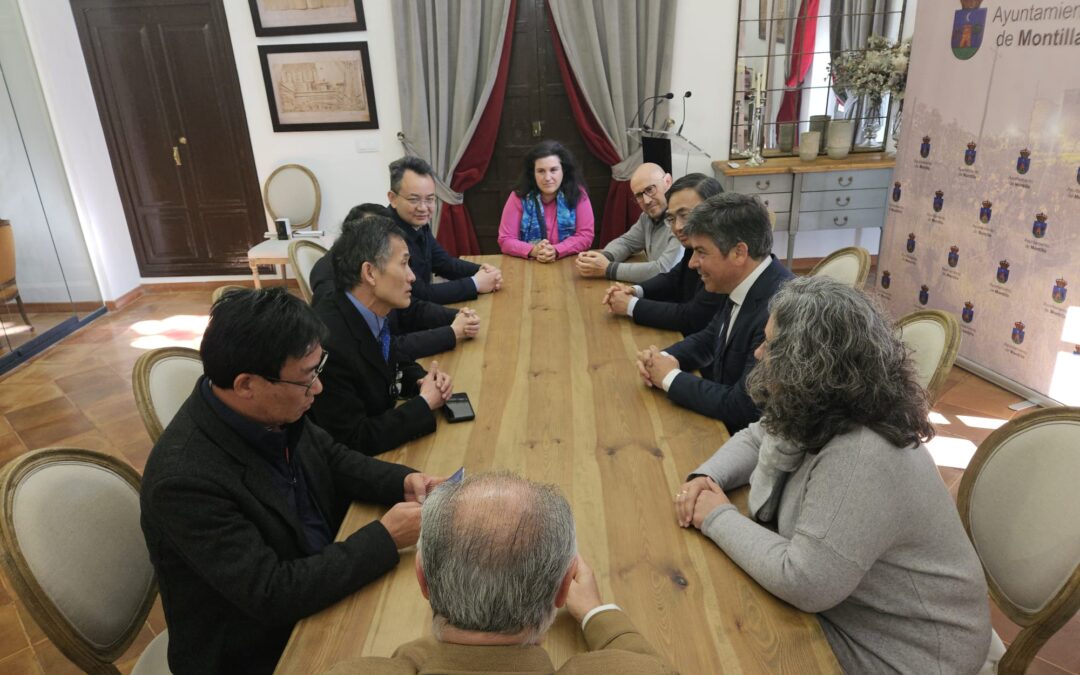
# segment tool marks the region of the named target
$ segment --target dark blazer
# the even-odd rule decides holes
[[[330,354],[321,378],[324,387],[308,413],[317,424],[327,430],[336,441],[366,454],[372,455],[384,452],[435,431],[435,418],[424,399],[419,396],[416,382],[427,374],[423,368],[391,346],[389,364],[382,358],[381,346],[362,316],[342,292],[321,296],[315,306],[315,311],[329,330],[329,337],[324,345]],[[391,390],[400,374],[400,395],[411,398],[396,408],[397,397]]]
[[[410,256],[410,266],[416,277],[413,287],[413,297],[441,304],[448,304],[475,299],[477,295],[476,287],[471,277],[480,270],[480,265],[451,256],[436,240],[428,224],[416,229],[393,212],[393,217],[407,243]],[[448,281],[433,284],[433,274],[437,274]]]
[[[141,491],[142,526],[150,559],[156,570],[169,636],[168,654],[171,671],[177,674],[272,673],[296,622],[340,600],[393,568],[399,560],[394,541],[380,522],[372,522],[345,539],[310,555],[302,524],[274,483],[269,462],[219,417],[201,395],[197,387],[155,445],[146,464]],[[403,479],[414,470],[367,457],[332,441],[328,433],[302,419],[303,430],[290,456],[301,466],[308,488],[333,533],[338,530],[350,502],[357,500],[389,505],[403,500]]]
[[[682,259],[672,270],[657,275],[641,283],[644,297],[635,302],[633,314],[634,322],[641,325],[670,330],[677,330],[686,337],[705,328],[719,310],[727,296],[706,291],[700,278],[696,271],[688,267],[691,251],[687,250]]]
[[[705,379],[683,371],[677,375],[669,388],[668,397],[677,404],[713,418],[721,420],[732,434],[760,418],[760,412],[749,397],[745,384],[746,377],[756,363],[754,352],[764,338],[764,328],[768,318],[768,302],[783,283],[794,276],[773,255],[771,263],[751,287],[738,313],[729,338],[725,343],[720,340],[720,333],[728,313],[721,309],[707,327],[665,350],[677,359],[682,370],[689,371],[713,364]]]
[[[450,325],[459,311],[413,297],[408,308],[391,310],[389,317],[392,343],[409,361],[445,352],[454,349],[457,339]],[[310,274],[309,285],[312,291],[312,305],[316,304],[320,296],[333,293],[335,289],[333,265],[330,255],[326,255],[315,263]]]

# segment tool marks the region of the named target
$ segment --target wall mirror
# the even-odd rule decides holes
[[[732,157],[750,157],[756,141],[763,157],[797,155],[799,132],[811,130],[812,118],[825,115],[837,120],[849,119],[854,122],[853,151],[883,151],[892,132],[898,104],[886,90],[878,101],[869,96],[858,96],[836,88],[829,68],[836,60],[865,57],[871,36],[879,36],[895,45],[903,34],[907,0],[740,0],[730,153]],[[760,117],[760,131],[754,135],[755,116]],[[822,123],[814,121],[814,130]]]

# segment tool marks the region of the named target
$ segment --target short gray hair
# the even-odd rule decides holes
[[[928,419],[929,408],[923,388],[918,384],[910,354],[888,318],[864,293],[826,277],[803,277],[787,282],[773,297],[770,307],[774,335],[767,342],[763,360],[756,364],[747,379],[747,390],[763,412],[762,424],[767,431],[809,450],[821,449],[831,438],[862,426],[873,430],[898,447],[912,446],[933,437],[934,431]]]
[[[331,247],[329,253],[333,268],[336,288],[341,291],[350,291],[362,282],[361,270],[364,262],[372,263],[380,272],[385,269],[392,253],[392,238],[403,238],[399,229],[390,218],[374,215],[363,219],[346,221],[343,225],[341,234]]]
[[[771,253],[773,243],[771,219],[768,210],[757,197],[733,192],[723,192],[708,198],[692,210],[683,231],[685,236],[702,236],[711,239],[722,254],[726,255],[740,242],[745,242],[751,259],[762,260]]]
[[[555,596],[576,554],[574,523],[570,505],[555,486],[536,483],[510,473],[488,473],[471,476],[458,484],[443,483],[427,497],[422,512],[422,527],[418,547],[434,615],[433,632],[437,638],[446,624],[462,630],[511,635],[526,631],[523,644],[533,643],[548,630],[556,614]]]

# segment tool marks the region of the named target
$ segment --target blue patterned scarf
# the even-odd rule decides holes
[[[546,229],[544,225],[544,209],[539,192],[532,191],[522,201],[521,232],[521,241],[533,243],[546,238]],[[557,208],[557,221],[559,241],[564,241],[576,232],[576,212],[569,207],[561,189],[557,194],[556,204]]]

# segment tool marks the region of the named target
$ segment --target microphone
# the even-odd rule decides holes
[[[692,96],[692,92],[688,90],[684,94],[682,98],[683,110],[682,121],[675,135],[681,135],[681,132],[685,123],[686,111],[686,99]]]
[[[655,115],[659,104],[662,99],[670,100],[674,98],[674,94],[671,92],[669,92],[658,96],[652,97],[654,101],[652,109],[650,114],[651,116],[651,122],[655,127]]]
[[[672,95],[671,93],[661,95],[648,97],[645,97],[639,105],[638,110],[634,117],[628,125],[628,127],[632,127],[635,119],[637,121],[643,111],[644,106],[650,101],[666,97],[671,99]],[[649,128],[644,119],[641,119],[642,127],[646,129]]]

